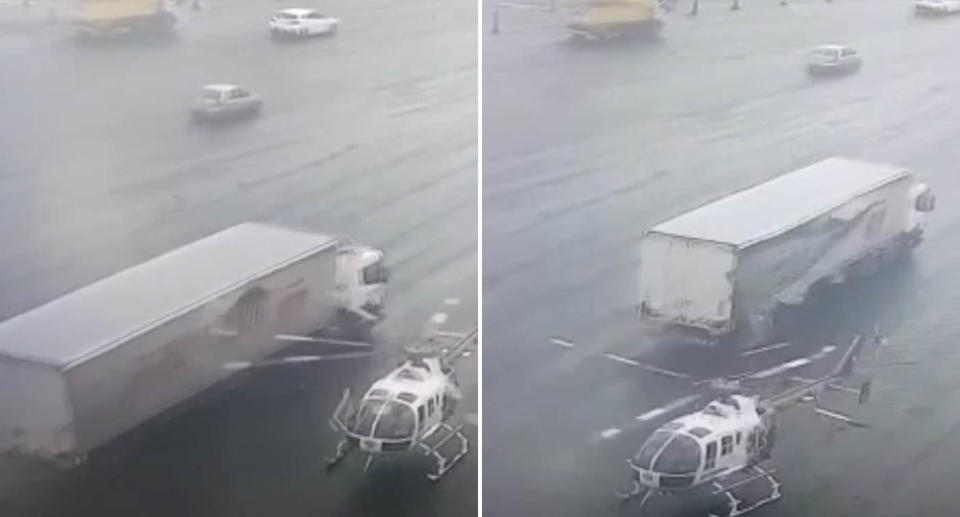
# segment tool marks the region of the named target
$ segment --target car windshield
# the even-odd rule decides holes
[[[201,97],[205,99],[214,100],[218,100],[222,97],[220,91],[216,90],[208,89],[204,89],[201,93]]]
[[[819,57],[834,58],[837,56],[837,49],[831,48],[821,48],[814,51],[814,55]]]
[[[282,20],[298,20],[299,16],[295,14],[291,13],[280,13],[276,16]]]

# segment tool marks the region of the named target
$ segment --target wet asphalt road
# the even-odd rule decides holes
[[[376,330],[381,353],[375,360],[264,371],[214,391],[194,406],[119,442],[77,472],[64,475],[32,467],[20,474],[0,469],[2,515],[415,515],[475,514],[477,457],[474,451],[436,487],[430,485],[417,462],[390,462],[363,476],[359,464],[344,464],[333,476],[323,473],[323,459],[336,444],[325,422],[345,385],[360,389],[395,363],[397,348],[416,336],[433,311],[446,310],[453,330],[475,326],[478,263],[476,238],[477,102],[476,7],[470,2],[372,0],[360,3],[335,0],[310,5],[344,20],[336,37],[288,43],[271,42],[265,21],[276,8],[304,5],[280,1],[208,1],[199,12],[181,7],[178,37],[175,41],[95,46],[76,46],[59,27],[7,31],[0,39],[0,164],[0,317],[8,317],[102,277],[240,221],[260,220],[344,234],[386,250],[393,271],[387,321]],[[265,104],[261,118],[215,128],[191,126],[188,105],[199,87],[207,82],[236,82],[264,96]],[[464,361],[465,413],[476,412],[476,357]],[[459,298],[459,306],[443,306],[448,297]]]
[[[914,19],[908,2],[851,0],[832,3],[797,1],[789,7],[745,1],[743,11],[731,13],[726,2],[702,2],[699,18],[671,15],[661,44],[579,48],[566,44],[562,14],[514,8],[500,9],[501,34],[485,37],[483,86],[484,386],[484,515],[630,515],[632,511],[617,508],[612,494],[626,482],[626,461],[651,429],[632,425],[613,440],[597,441],[597,433],[689,392],[680,384],[600,358],[608,350],[696,373],[721,373],[727,365],[713,353],[654,346],[642,339],[633,316],[639,238],[646,227],[714,198],[835,154],[909,166],[936,189],[940,202],[928,225],[927,240],[907,262],[893,266],[871,280],[816,294],[787,331],[800,350],[762,358],[772,363],[880,325],[892,345],[870,361],[917,361],[915,366],[874,370],[875,394],[869,405],[858,407],[842,397],[830,403],[873,424],[864,431],[839,430],[800,407],[782,418],[775,455],[785,498],[755,515],[903,516],[952,514],[954,475],[960,462],[960,387],[957,316],[960,306],[960,251],[956,235],[960,214],[952,200],[958,191],[960,75],[953,49],[960,43],[960,19]],[[842,79],[812,83],[802,71],[804,52],[815,44],[834,41],[851,44],[864,54],[863,71]],[[652,515],[702,515],[702,510],[663,500],[650,507]],[[572,341],[576,348],[567,351],[548,342],[555,335]],[[493,10],[486,6],[483,23],[489,28]]]

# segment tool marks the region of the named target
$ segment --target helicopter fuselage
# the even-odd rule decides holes
[[[452,416],[455,400],[460,396],[452,376],[452,370],[444,367],[438,356],[408,359],[386,376],[374,383],[354,407],[346,421],[343,431],[350,445],[368,454],[384,454],[404,452],[413,448],[421,441],[433,434],[445,420]]]
[[[747,469],[768,458],[773,445],[775,424],[772,412],[758,406],[758,398],[741,395],[730,395],[711,402],[701,410],[675,419],[658,428],[646,441],[629,463],[635,481],[647,489],[660,492],[674,492],[688,490],[719,479],[741,470]]]

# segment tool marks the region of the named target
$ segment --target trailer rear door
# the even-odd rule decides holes
[[[641,245],[640,288],[641,312],[644,318],[675,324],[701,328],[712,333],[729,331],[732,327],[732,303],[734,291],[734,271],[736,267],[736,257],[733,246],[657,233],[647,233]]]

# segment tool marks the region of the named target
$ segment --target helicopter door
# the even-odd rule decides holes
[[[717,441],[712,441],[706,445],[706,451],[704,463],[704,472],[707,473],[715,469],[716,465],[717,449]]]

